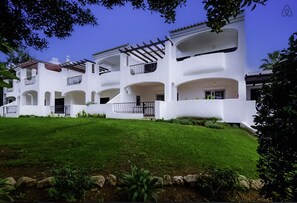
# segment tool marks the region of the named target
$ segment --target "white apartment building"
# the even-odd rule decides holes
[[[245,30],[244,29],[244,16],[242,15],[223,28],[223,32],[217,34],[213,32],[203,23],[190,26],[170,31],[169,36],[162,40],[159,39],[141,44],[131,45],[127,44],[97,53],[93,55],[94,61],[84,60],[59,64],[55,62],[30,61],[20,65],[15,69],[20,81],[13,80],[13,88],[4,88],[5,105],[1,107],[0,112],[1,116],[12,117],[23,115],[31,115],[46,116],[50,114],[56,114],[64,116],[76,117],[77,113],[83,111],[92,114],[105,114],[109,118],[140,119],[146,117],[162,118],[167,119],[190,116],[199,117],[216,117],[225,122],[236,123],[242,123],[250,127],[253,123],[253,117],[256,113],[255,100],[251,100],[251,93],[260,86],[256,74],[247,74]]]

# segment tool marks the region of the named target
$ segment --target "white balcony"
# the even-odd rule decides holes
[[[25,80],[25,85],[30,85],[35,84],[36,80],[36,76],[31,77],[25,78],[25,79],[24,82]]]
[[[7,90],[5,91],[9,92],[13,92],[14,89],[12,88],[7,88]]]
[[[76,76],[67,78],[67,85],[76,85],[81,83],[82,81],[82,75],[78,75],[80,76]]]
[[[130,74],[133,75],[143,74],[155,72],[157,68],[157,63],[155,62],[151,63],[148,63],[138,64],[130,66]]]
[[[106,86],[119,85],[120,83],[120,71],[113,71],[115,72],[110,72],[102,74],[98,77],[100,77],[101,84],[102,86]]]
[[[256,113],[255,105],[255,101],[249,101],[238,99],[222,99],[204,100],[188,100],[176,101],[170,102],[156,101],[156,118],[159,119],[163,118],[168,119],[179,117],[193,117],[210,118],[214,117],[219,119],[225,122],[232,123],[238,123],[245,122],[249,125],[253,125],[253,117]],[[174,109],[174,111],[171,110]]]
[[[181,61],[177,62],[177,67],[181,72],[184,75],[194,75],[198,74],[216,72],[225,70],[225,53],[213,53],[215,54],[210,54],[197,56],[188,58]]]

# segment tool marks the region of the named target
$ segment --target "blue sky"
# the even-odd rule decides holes
[[[206,20],[206,15],[200,0],[188,0],[186,7],[179,8],[177,11],[176,22],[173,24],[166,24],[159,14],[141,10],[134,10],[129,6],[121,7],[110,10],[97,6],[91,8],[97,18],[99,25],[95,27],[90,26],[76,27],[71,37],[61,40],[55,38],[49,39],[49,48],[43,51],[30,50],[31,55],[41,60],[48,61],[53,57],[59,58],[60,62],[64,62],[68,54],[72,61],[83,59],[83,58],[92,59],[92,54],[107,49],[127,43],[133,44],[145,42],[158,38],[164,38],[165,35],[169,36],[169,31],[178,28]],[[258,6],[254,11],[246,10],[245,15],[247,46],[247,59],[250,70],[257,70],[261,63],[261,59],[266,58],[268,52],[276,50],[280,50],[287,47],[289,37],[293,32],[297,32],[297,0],[268,0],[267,6]],[[289,6],[292,15],[283,16],[283,8]]]

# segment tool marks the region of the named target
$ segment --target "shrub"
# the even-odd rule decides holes
[[[7,184],[5,179],[0,178],[0,202],[13,201],[12,197],[9,195],[10,191],[8,187],[8,184]]]
[[[193,125],[193,124],[190,119],[176,119],[172,122],[175,123],[183,125]]]
[[[233,199],[237,195],[237,190],[239,189],[238,182],[238,176],[237,172],[231,169],[220,169],[212,167],[209,167],[203,174],[199,176],[197,182],[197,186],[198,192],[204,196],[207,201],[232,201]]]
[[[89,114],[87,114],[83,109],[82,111],[77,113],[76,117],[81,118],[85,118],[89,116]]]
[[[42,118],[42,116],[30,115],[19,115],[19,118]]]
[[[167,122],[168,124],[168,121],[163,119],[164,118],[160,119],[155,119],[155,122]]]
[[[135,166],[131,166],[131,171],[130,173],[126,172],[121,173],[119,177],[120,177],[121,182],[120,180],[119,188],[118,189],[123,193],[127,195],[129,200],[132,201],[153,201],[157,202],[157,192],[161,189],[162,185],[157,184],[158,180],[157,178],[152,178],[149,171],[144,169],[139,169]]]
[[[90,114],[86,113],[83,109],[83,111],[77,113],[76,117],[81,118],[89,118],[87,117],[94,118],[106,118],[106,115],[104,114]]]
[[[85,191],[91,189],[94,184],[92,180],[89,176],[87,176],[85,171],[73,169],[68,166],[62,167],[64,168],[54,170],[53,172],[54,180],[54,186],[50,187],[48,191],[48,195],[56,200],[62,201],[73,202],[78,200],[85,195]]]
[[[194,125],[205,126],[205,124],[206,120],[192,120],[192,122]]]
[[[174,123],[174,120],[176,119],[171,119],[166,121],[169,123]]]
[[[204,125],[206,126],[204,127],[218,129],[223,129],[224,128],[224,124],[211,121],[206,121]]]
[[[106,118],[106,115],[104,114],[88,114],[88,117],[95,118]]]
[[[259,161],[257,166],[260,178],[265,182],[261,192],[266,198],[272,198],[272,201],[284,202],[297,202],[297,132],[296,128],[297,124],[297,82],[296,78],[297,72],[297,31],[289,39],[289,47],[281,52],[274,63],[264,65],[267,69],[268,65],[272,68],[272,73],[270,77],[270,82],[263,85],[257,105],[257,114],[254,120],[259,145],[257,151],[260,156]]]

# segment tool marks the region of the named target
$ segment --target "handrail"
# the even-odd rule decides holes
[[[80,84],[82,81],[82,75],[78,75],[80,76],[75,76],[67,78],[67,85],[71,85]]]
[[[117,103],[113,103],[114,112],[117,113],[129,113],[136,114],[134,113],[142,114],[145,116],[154,116],[155,114],[155,102],[153,101],[148,101],[146,102],[129,102]]]
[[[6,106],[6,113],[9,114],[17,113],[17,106],[16,105],[14,106]]]
[[[150,73],[156,71],[157,67],[157,62],[153,62],[151,63],[144,63],[132,65],[130,67],[130,74],[132,75],[141,74]]]
[[[65,114],[65,116],[69,116],[70,114],[70,109],[71,105],[57,105],[53,106],[50,106],[51,113],[60,114]]]
[[[36,81],[36,76],[34,76],[30,77],[25,78],[24,82],[25,80],[25,85],[30,85],[35,83]]]
[[[223,49],[214,51],[206,52],[201,53],[192,55],[192,56],[190,55],[177,58],[176,59],[177,62],[182,61],[186,59],[198,56],[213,54],[220,53],[226,53],[233,52],[237,50],[237,47],[233,47],[231,48]]]
[[[9,92],[13,92],[14,88],[13,90],[13,86],[12,88],[7,88],[6,91]]]
[[[152,64],[157,62],[150,62],[148,63],[141,63],[130,65],[129,67],[139,66],[139,65]]]

